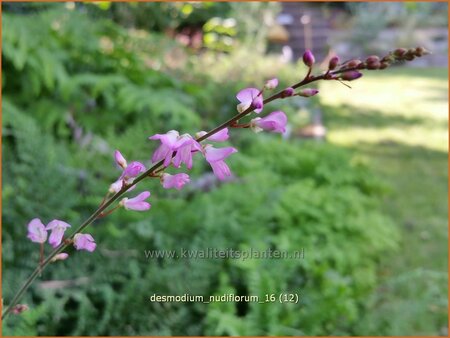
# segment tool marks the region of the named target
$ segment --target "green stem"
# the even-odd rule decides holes
[[[125,186],[104,203],[99,206],[97,210],[76,229],[67,239],[73,239],[74,236],[82,231],[89,225],[97,219],[99,215],[133,186],[135,185],[163,166],[163,159],[155,164],[149,169],[134,180],[132,184]],[[66,243],[63,242],[51,252],[47,258],[38,266],[28,278],[13,298],[8,306],[2,314],[2,319],[4,319],[11,311],[41,272],[48,266],[52,259],[54,257],[72,244],[70,242]],[[201,137],[197,138],[196,141],[200,142],[204,140],[237,121],[252,112],[254,108],[250,107],[249,108],[226,121],[210,131]],[[308,75],[301,81],[291,87],[295,89],[312,82],[324,79],[324,75],[309,77],[309,71]],[[282,97],[283,90],[262,101],[265,104],[269,103],[277,99]],[[340,73],[345,71],[354,70],[355,69],[341,69],[330,73],[335,74]],[[175,156],[176,152],[171,155]]]

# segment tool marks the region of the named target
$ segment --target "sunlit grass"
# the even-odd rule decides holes
[[[351,83],[353,90],[334,82],[323,82],[320,87],[321,91],[325,94],[321,98],[323,104],[333,107],[333,113],[327,116],[331,121],[339,119],[343,123],[347,120],[353,121],[367,119],[372,123],[358,121],[357,125],[342,126],[342,128],[331,128],[328,137],[333,142],[345,145],[350,145],[361,142],[375,143],[388,140],[409,145],[421,146],[436,150],[447,151],[448,147],[448,86],[447,82],[448,74],[448,69],[421,69],[404,68],[388,70],[383,72],[366,72],[363,79]],[[351,127],[352,131],[347,130]]]
[[[322,92],[321,101],[328,133],[327,138],[330,142],[339,144],[353,149],[359,157],[365,158],[377,174],[386,181],[391,190],[383,203],[383,210],[393,218],[402,233],[402,241],[400,249],[396,254],[385,257],[380,264],[381,285],[373,295],[372,310],[362,322],[367,334],[402,335],[429,335],[444,334],[447,326],[447,244],[448,240],[447,225],[448,213],[447,204],[448,108],[448,69],[426,69],[398,68],[382,72],[366,72],[363,79],[353,82],[351,90],[334,82],[322,83],[320,88]]]

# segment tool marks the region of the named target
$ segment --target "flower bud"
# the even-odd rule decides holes
[[[350,71],[343,73],[340,78],[343,80],[350,81],[355,80],[361,77],[362,77],[363,74],[357,71]]]
[[[422,57],[421,56],[430,54],[430,52],[423,47],[417,47],[415,50],[415,51],[414,55],[418,57]]]
[[[393,53],[397,58],[402,58],[405,54],[408,51],[404,48],[400,48],[396,49]]]
[[[14,306],[11,311],[13,314],[18,315],[25,311],[26,311],[30,308],[25,304],[18,304]]]
[[[354,59],[346,63],[346,68],[355,68],[361,64],[362,63],[361,61],[357,59]]]
[[[339,60],[340,61],[338,56],[334,56],[330,59],[328,67],[329,70],[334,70],[337,66],[339,64]]]
[[[383,69],[387,69],[385,68],[389,67],[389,63],[387,62],[382,62],[380,65],[379,69],[381,70]]]
[[[282,93],[281,92],[281,97],[283,98],[293,96],[294,94],[294,89],[290,87],[289,87],[285,89],[284,89]]]
[[[381,64],[380,62],[376,61],[375,62],[371,62],[367,64],[367,69],[370,70],[376,70],[380,68]]]
[[[54,262],[59,260],[63,260],[67,259],[69,255],[67,253],[61,252],[63,253],[60,253],[54,256],[51,260],[51,262]]]
[[[317,89],[307,88],[298,92],[296,95],[304,97],[311,97],[315,95],[319,92]]]
[[[310,50],[306,50],[306,51],[303,55],[303,60],[304,64],[310,68],[312,67],[315,62],[315,59],[313,54]]]
[[[273,78],[273,79],[267,81],[264,86],[266,90],[267,89],[270,90],[276,88],[278,85],[278,80],[277,78]]]
[[[367,63],[374,63],[379,61],[379,57],[375,55],[374,55],[367,57],[366,60]]]

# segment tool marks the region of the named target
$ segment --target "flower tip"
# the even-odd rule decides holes
[[[303,55],[303,61],[305,65],[311,68],[315,62],[315,58],[313,54],[310,50],[306,50],[304,54]]]

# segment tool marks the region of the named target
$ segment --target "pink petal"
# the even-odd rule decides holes
[[[225,128],[207,138],[208,141],[218,142],[222,142],[228,140],[229,136],[228,131],[229,133],[228,128]]]
[[[160,161],[166,158],[168,154],[172,155],[172,151],[171,148],[164,144],[161,144],[155,151],[152,157],[152,162],[155,163]]]
[[[60,227],[65,229],[69,227],[71,227],[71,225],[63,221],[54,219],[50,222],[49,223],[46,227],[46,230],[51,230],[55,228]]]
[[[117,164],[124,169],[127,167],[127,162],[126,160],[120,152],[119,150],[115,150],[114,156]]]
[[[47,232],[44,225],[42,223],[40,219],[36,218],[32,220],[31,220],[29,224],[28,225],[28,233],[27,237],[33,242],[38,243],[43,243],[46,241],[47,237]]]
[[[149,139],[154,140],[160,140],[162,144],[164,144],[170,147],[174,145],[177,141],[179,136],[179,132],[174,130],[172,130],[165,134],[156,134],[150,137],[149,138]]]
[[[166,173],[164,174],[163,174],[161,179],[163,184],[163,187],[166,189],[174,188],[178,190],[180,190],[184,185],[190,181],[189,177],[188,175],[184,173],[180,173],[175,175],[171,175]]]
[[[236,96],[237,99],[241,102],[246,102],[251,103],[255,97],[259,94],[260,90],[255,88],[247,88],[238,92],[238,93]]]
[[[225,162],[223,161],[217,161],[215,162],[210,163],[211,167],[215,175],[219,180],[223,180],[227,178],[225,177],[231,176],[231,172],[229,168]]]
[[[132,203],[142,201],[148,198],[151,194],[149,191],[145,191],[130,199],[127,201]]]
[[[126,206],[127,209],[139,211],[144,211],[150,209],[151,205],[147,202],[134,202],[132,203],[127,203]]]
[[[223,159],[238,151],[234,148],[232,147],[216,148],[212,147],[214,146],[209,146],[205,148],[205,156],[206,160],[210,163],[223,160]]]

